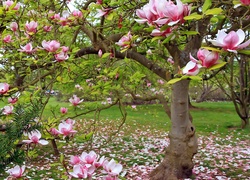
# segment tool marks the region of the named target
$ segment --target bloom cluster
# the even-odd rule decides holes
[[[32,143],[36,144],[47,145],[49,142],[45,140],[41,139],[41,135],[40,131],[36,130],[34,130],[28,133],[24,133],[24,135],[29,137],[29,140],[23,140],[22,142],[29,144]]]
[[[137,9],[136,11],[136,15],[141,19],[137,19],[135,20],[139,23],[143,23],[147,22],[150,25],[155,27],[151,34],[153,36],[168,36],[172,32],[175,27],[171,27],[179,23],[183,23],[184,21],[184,17],[190,14],[191,9],[189,5],[183,4],[180,0],[176,0],[176,4],[175,4],[170,0],[169,1],[163,0],[150,0],[147,4],[142,7],[142,9]],[[171,26],[165,30],[161,30],[162,25],[166,25]]]
[[[127,49],[131,47],[135,46],[135,44],[132,44],[132,36],[130,30],[126,35],[122,36],[122,37],[116,44],[124,49]]]
[[[50,129],[50,133],[55,136],[62,135],[63,135],[63,138],[67,137],[71,137],[74,136],[74,135],[77,131],[73,129],[73,125],[75,124],[75,121],[71,119],[68,119],[64,121],[59,124],[58,129],[58,130],[54,128],[52,128]]]
[[[218,37],[214,40],[210,40],[213,45],[221,47],[224,50],[230,52],[237,53],[237,51],[246,47],[250,45],[250,40],[247,40],[247,41],[243,43],[244,39],[245,41],[245,36],[246,36],[243,30],[240,29],[235,32],[236,31],[231,31],[227,34],[224,30],[219,30],[216,36]],[[200,49],[197,53],[198,60],[196,59],[190,54],[190,60],[183,69],[183,74],[190,75],[196,75],[198,74],[201,67],[209,68],[218,63],[219,55],[219,53],[217,52],[210,51],[206,49]]]
[[[122,165],[118,163],[114,160],[113,159],[109,161],[103,156],[100,159],[99,157],[94,151],[90,151],[89,153],[84,152],[79,156],[71,156],[70,159],[69,163],[74,166],[73,167],[73,171],[68,173],[72,176],[76,178],[92,178],[96,170],[102,167],[104,169],[101,172],[106,180],[117,180],[119,174],[122,170]]]

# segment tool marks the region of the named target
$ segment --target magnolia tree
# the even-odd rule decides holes
[[[102,105],[109,104],[122,104],[122,98],[125,92],[129,92],[133,99],[159,99],[164,105],[166,113],[170,116],[172,125],[169,133],[170,145],[166,148],[165,157],[159,165],[150,175],[151,179],[174,179],[191,177],[193,165],[192,159],[197,150],[197,140],[188,107],[188,89],[190,80],[202,81],[203,74],[211,77],[217,74],[223,67],[234,63],[235,59],[241,54],[247,57],[249,53],[248,47],[250,43],[248,39],[249,7],[250,2],[245,0],[238,1],[186,0],[167,1],[163,0],[136,1],[124,0],[115,1],[97,0],[76,1],[72,4],[68,1],[47,0],[39,1],[25,1],[14,2],[9,0],[3,1],[0,9],[1,21],[1,72],[0,94],[3,99],[9,98],[9,103],[23,103],[33,99],[32,97],[40,96],[44,90],[53,90],[53,85],[65,87],[72,85],[77,81],[76,88],[80,91],[83,85],[85,93],[102,98],[113,95],[113,101],[110,96]],[[85,153],[70,160],[74,170],[68,174],[74,177],[83,178],[91,177],[98,167],[102,166],[107,174],[106,179],[116,179],[122,167],[114,161],[99,159],[95,153],[91,152],[91,162],[87,162]],[[53,126],[44,125],[43,133],[62,138],[71,138],[76,132],[73,127],[74,120],[67,118],[59,122],[50,121]],[[26,128],[28,132],[23,132],[29,139],[22,138],[24,143],[46,145],[48,141],[41,139],[42,135],[39,130]],[[11,115],[15,110],[15,105],[6,105],[1,111],[6,120],[11,120]],[[172,87],[171,107],[168,105],[164,91],[164,81]],[[19,178],[24,171],[24,167],[17,166],[9,170],[9,174]],[[147,91],[151,86],[159,86],[162,88],[150,89],[154,97],[137,94],[138,85],[142,85],[139,92]],[[70,102],[76,109],[83,100],[76,95],[72,95]],[[48,100],[38,98],[41,105],[45,106]],[[65,114],[68,110],[63,106],[60,111]],[[40,115],[37,123],[43,124],[42,120]],[[25,90],[34,91],[33,95]],[[127,113],[121,112],[124,117]]]

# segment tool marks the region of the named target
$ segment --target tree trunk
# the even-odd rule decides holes
[[[191,122],[189,117],[188,96],[188,92],[189,80],[183,80],[174,84],[172,90],[171,114],[171,118],[172,126],[169,135],[170,140],[170,144],[167,148],[165,154],[165,158],[157,168],[150,174],[151,180],[173,180],[181,178],[189,178],[192,174],[192,170],[194,165],[192,161],[194,155],[197,151],[198,146],[197,143],[197,139],[195,135],[195,129]]]

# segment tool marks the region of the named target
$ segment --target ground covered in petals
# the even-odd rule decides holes
[[[109,158],[113,158],[124,166],[121,175],[121,179],[141,180],[145,180],[149,178],[149,174],[157,165],[162,159],[164,155],[164,149],[169,144],[169,140],[167,137],[167,132],[152,129],[150,126],[138,126],[137,130],[131,132],[131,127],[125,124],[116,136],[111,136],[113,139],[110,141],[110,135],[116,131],[113,121],[99,126],[98,132],[93,137],[92,143],[75,141],[73,142],[58,141],[59,151],[65,154],[65,162],[68,163],[70,155],[79,155],[84,151],[90,151],[92,148],[97,154],[104,155]],[[199,150],[194,159],[195,165],[193,172],[193,179],[216,179],[220,180],[229,179],[250,179],[250,149],[249,136],[238,131],[230,131],[230,134],[221,134],[214,132],[209,134],[199,135],[198,133]],[[44,146],[37,150],[38,155],[36,158],[32,158],[26,161],[26,172],[25,174],[28,179],[61,179],[63,174],[65,176],[65,171],[59,160],[60,158],[53,155],[53,151],[52,146]],[[73,167],[67,166],[68,170]],[[109,126],[113,124],[114,129]]]

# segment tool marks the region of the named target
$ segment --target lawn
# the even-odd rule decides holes
[[[135,110],[130,106],[126,106],[127,115],[127,119],[121,130],[114,137],[112,141],[107,141],[112,133],[116,131],[121,121],[121,117],[118,106],[113,106],[112,108],[101,111],[99,120],[95,119],[95,112],[88,114],[76,119],[78,132],[74,141],[66,142],[62,140],[58,141],[59,151],[65,154],[65,161],[68,165],[69,155],[79,155],[84,151],[88,152],[92,150],[101,155],[104,155],[110,159],[113,158],[123,165],[122,178],[131,180],[148,179],[149,172],[162,160],[165,148],[169,142],[167,136],[170,126],[170,121],[159,103],[154,105],[137,105]],[[249,179],[250,175],[250,152],[249,129],[242,130],[239,128],[240,122],[231,102],[204,102],[199,104],[193,103],[195,107],[191,111],[193,118],[193,122],[196,128],[199,144],[199,150],[194,159],[195,166],[193,172],[194,175],[192,179]],[[62,175],[66,175],[63,167],[59,162],[59,158],[53,155],[53,151],[51,145],[36,148],[37,157],[27,159],[25,176],[30,179],[63,179]],[[58,102],[52,98],[48,107],[45,111],[45,117],[52,116],[53,112],[59,112],[60,107],[69,107],[69,112],[66,116],[72,116],[71,108],[67,102]],[[94,136],[91,144],[81,139],[82,132],[89,133],[92,125],[96,120],[97,122],[95,129],[98,130]],[[66,166],[68,168],[72,170],[72,166]],[[80,114],[80,109],[76,111]]]

